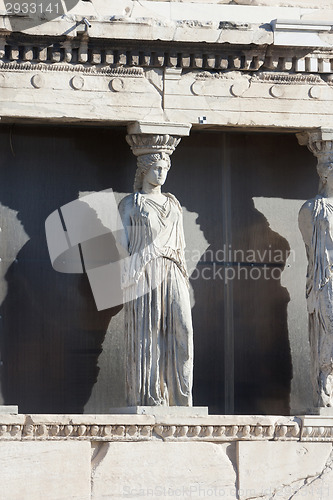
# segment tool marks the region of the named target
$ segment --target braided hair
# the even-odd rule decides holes
[[[153,153],[137,156],[137,169],[135,175],[133,189],[134,193],[142,190],[143,184],[143,180],[145,175],[151,166],[155,164],[157,161],[162,160],[167,161],[169,169],[171,165],[169,154],[163,152],[159,153]]]

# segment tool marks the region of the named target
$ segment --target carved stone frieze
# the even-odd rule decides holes
[[[227,441],[250,440],[264,440],[279,439],[280,426],[268,425],[250,425],[250,423],[243,425],[190,425],[192,426],[184,425],[167,425],[159,424],[154,427],[154,432],[164,440],[193,440],[193,439],[205,441]],[[299,426],[296,424],[291,426],[294,431],[294,438],[299,435]],[[290,432],[288,437],[291,437]],[[284,439],[287,436],[283,435]]]
[[[84,73],[94,75],[100,75],[120,77],[144,77],[144,70],[140,67],[136,68],[128,67],[125,68],[121,67],[117,68],[107,67],[85,66],[81,64],[76,65],[66,64],[54,64],[23,62],[24,63],[16,62],[8,62],[0,61],[0,70],[5,71],[24,71],[47,72],[73,72]]]
[[[301,440],[312,441],[333,441],[333,426],[318,426],[320,427],[305,426],[303,429],[301,438],[303,439]]]
[[[276,72],[274,73],[266,71],[259,71],[254,74],[248,75],[249,81],[265,82],[275,84],[288,84],[286,85],[305,84],[312,85],[317,84],[332,83],[329,81],[326,82],[320,75],[314,74],[293,74],[285,72]],[[236,80],[240,78],[244,78],[244,76],[241,72],[231,71],[220,71],[216,72],[210,71],[202,71],[194,73],[194,77],[196,81],[217,80]]]
[[[191,93],[196,96],[204,96],[239,97],[244,96],[253,98],[258,97],[267,98],[268,96],[276,98],[297,99],[301,95],[302,101],[331,99],[333,96],[330,82],[325,81],[321,75],[292,74],[280,72],[276,73],[264,72],[259,72],[255,74],[246,74],[239,71],[212,72],[204,71],[193,71],[192,76],[194,80],[190,87]],[[252,85],[255,91],[248,92]],[[182,78],[186,78],[185,74]]]
[[[319,75],[305,74],[293,74],[280,72],[276,73],[266,72],[259,72],[252,76],[253,81],[260,81],[277,84],[286,84],[290,85],[301,84],[320,84],[324,83],[323,79]]]
[[[0,441],[9,439],[22,440],[51,440],[74,439],[117,441],[137,441],[158,438],[165,440],[187,440],[214,441],[259,440],[297,439],[299,435],[299,426],[295,424],[291,426],[257,425],[172,425],[160,423],[153,425],[103,425],[99,424],[91,425],[74,425],[70,424],[66,425],[54,423],[55,424],[0,425]]]
[[[77,440],[100,441],[145,441],[149,440],[180,441],[223,442],[251,440],[262,441],[270,440],[274,441],[323,440],[333,441],[333,417],[329,418],[323,423],[321,417],[313,417],[310,423],[304,421],[306,417],[222,416],[213,415],[204,417],[160,417],[148,415],[0,415],[0,441],[17,440]]]
[[[333,442],[333,416],[315,416],[307,415],[302,417],[301,435],[300,437],[301,441],[328,442]]]
[[[174,441],[228,442],[233,441],[333,441],[333,416],[317,416],[309,415],[301,417],[239,416],[220,416],[214,415],[203,417],[156,417],[149,415],[0,415],[0,441],[16,440],[77,440],[100,441],[146,441],[153,440]]]

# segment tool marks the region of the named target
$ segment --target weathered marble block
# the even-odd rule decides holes
[[[332,443],[312,443],[270,442],[266,441],[254,443],[244,442],[238,442],[237,447],[239,479],[239,500],[262,497],[267,498],[277,498],[284,500],[291,498],[306,498],[310,499],[329,498],[316,493],[324,488],[333,490],[333,478],[330,466],[332,462]]]
[[[234,445],[203,443],[167,443],[159,442],[149,443],[145,442],[138,445],[134,443],[105,443],[95,450],[96,457],[93,461],[92,488],[92,500],[123,498],[134,498],[147,497],[154,498],[171,496],[180,498],[188,496],[196,497],[217,495],[226,498],[235,498],[236,476],[231,457],[235,456],[235,450]]]
[[[90,442],[28,442],[0,442],[0,475],[1,489],[0,498],[9,500],[38,499],[56,500],[65,499],[86,500],[90,499]]]

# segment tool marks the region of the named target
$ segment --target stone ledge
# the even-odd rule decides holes
[[[0,415],[0,441],[15,440],[77,440],[100,441],[144,441],[151,440],[225,442],[244,440],[299,440],[301,435],[301,420],[297,417],[269,416],[234,416],[216,415],[193,417],[180,416],[126,415],[122,414],[114,415],[24,415]],[[331,419],[332,428],[333,430],[333,419]]]
[[[13,414],[17,415],[18,413],[18,406],[16,405],[0,405],[0,415],[7,414]]]
[[[167,42],[214,43],[223,43],[248,44],[252,43],[269,44],[273,43],[273,33],[270,26],[263,27],[261,21],[256,24],[251,24],[244,22],[225,21],[225,17],[221,13],[221,16],[211,18],[216,20],[205,21],[189,19],[174,20],[162,18],[147,17],[129,18],[123,15],[103,18],[88,17],[91,26],[87,33],[89,39],[143,41],[141,40],[154,41],[159,40]],[[61,33],[68,33],[69,40],[82,35],[75,25],[82,20],[82,16],[78,15],[67,16],[41,25],[35,26],[34,20],[24,17],[6,16],[0,10],[0,34],[6,36],[16,33],[26,35],[52,37],[57,36]],[[274,17],[268,19],[268,23],[275,18]]]
[[[0,441],[17,440],[79,440],[117,442],[162,440],[167,441],[183,441],[222,442],[245,441],[310,441],[333,442],[333,416],[317,416],[311,415],[299,416],[262,416],[240,415],[176,416],[124,414],[68,415],[57,415],[35,414],[23,415],[1,414],[0,419]]]
[[[150,415],[155,417],[157,421],[161,421],[165,422],[165,419],[170,419],[173,421],[177,419],[183,420],[186,419],[186,420],[196,418],[208,417],[208,407],[186,406],[160,406],[134,406],[118,408],[112,408],[110,412],[112,414],[123,414]]]
[[[259,38],[264,43],[272,43],[273,37],[271,30],[263,26],[278,18],[285,19],[290,21],[311,20],[318,22],[333,18],[332,2],[327,1],[319,8],[314,5],[309,5],[310,0],[304,0],[308,3],[302,8],[293,5],[292,1],[285,0],[278,5],[272,0],[266,6],[263,0],[237,0],[238,5],[227,5],[230,1],[226,0],[196,2],[192,3],[175,1],[110,2],[104,3],[79,2],[68,14],[46,23],[44,18],[40,20],[41,24],[37,25],[35,19],[20,15],[6,15],[5,2],[0,0],[1,32],[17,32],[53,36],[59,33],[67,33],[69,37],[76,36],[82,29],[81,21],[84,15],[89,21],[91,26],[86,33],[91,37],[120,39],[126,37],[131,40],[138,39],[180,41],[205,42],[220,41],[240,43],[238,39],[242,39],[244,43],[255,43]],[[231,30],[219,29],[220,21],[236,25]],[[244,31],[245,24],[249,28]],[[236,30],[237,37],[233,36]]]

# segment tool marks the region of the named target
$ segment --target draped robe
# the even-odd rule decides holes
[[[333,406],[333,206],[326,197],[319,195],[313,199],[308,201],[305,205],[311,212],[312,231],[311,240],[306,245],[308,261],[308,267],[306,289],[307,305],[309,316],[309,335],[312,363],[312,379],[316,406]]]
[[[125,303],[126,359],[126,374],[127,402],[129,406],[148,405],[192,406],[193,336],[188,280],[184,255],[184,241],[181,206],[173,195],[167,193],[165,203],[161,204],[140,193],[134,193],[123,200],[120,212],[126,212],[126,220],[130,222],[127,231],[127,241],[130,258],[127,266],[123,273],[123,283]]]

